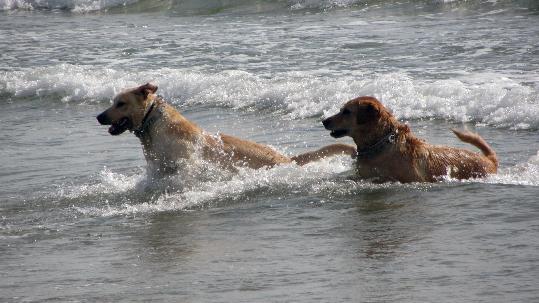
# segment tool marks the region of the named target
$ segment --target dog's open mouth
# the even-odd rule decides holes
[[[121,134],[131,127],[131,122],[129,118],[125,117],[121,119],[116,123],[113,123],[108,130],[111,135],[117,135]]]
[[[339,130],[334,130],[330,132],[330,135],[335,138],[339,138],[343,137],[348,134],[348,130],[344,130],[343,129]]]

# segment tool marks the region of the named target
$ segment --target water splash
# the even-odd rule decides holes
[[[531,186],[539,186],[539,150],[536,155],[532,156],[528,161],[508,167],[499,167],[497,173],[489,175],[483,178],[476,178],[464,180],[455,179],[450,176],[451,172],[450,169],[446,175],[441,178],[441,181],[452,183],[478,183],[491,184],[508,185]]]
[[[270,169],[258,169],[240,168],[236,175],[222,170],[219,177],[208,178],[220,170],[212,164],[205,162],[205,172],[191,175],[187,172],[159,180],[149,180],[144,174],[126,175],[115,173],[105,169],[101,172],[97,184],[74,186],[61,191],[59,195],[64,198],[72,199],[78,203],[71,206],[80,215],[102,217],[132,215],[169,211],[188,211],[194,209],[237,203],[261,196],[280,198],[291,196],[315,195],[328,198],[348,196],[370,191],[405,190],[428,190],[434,186],[444,186],[444,184],[469,183],[504,184],[530,186],[539,186],[539,152],[527,162],[508,168],[501,168],[498,174],[479,179],[467,180],[454,180],[447,178],[440,183],[412,183],[408,184],[392,183],[377,184],[353,178],[353,160],[339,156],[326,159],[303,166],[292,164],[281,165]]]
[[[143,190],[145,186],[144,185],[147,179],[145,173],[140,169],[136,174],[129,175],[113,172],[109,169],[105,167],[96,178],[96,182],[90,184],[76,185],[62,185],[54,195],[55,195],[61,198],[76,199],[104,194],[115,194],[124,193],[133,190]]]
[[[99,176],[96,184],[71,187],[59,193],[61,197],[75,200],[81,205],[72,205],[76,211],[85,215],[96,216],[106,216],[129,215],[140,213],[189,210],[195,207],[207,207],[213,202],[222,204],[242,200],[259,194],[280,196],[290,194],[322,192],[331,185],[340,174],[350,170],[352,164],[351,160],[343,157],[334,157],[300,167],[295,164],[282,165],[272,168],[254,170],[249,168],[240,168],[236,174],[224,171],[209,162],[196,164],[191,171],[203,171],[196,174],[186,172],[158,180],[153,179],[148,183],[149,178],[140,176],[128,176],[111,172],[105,169]],[[86,205],[88,201],[93,201],[91,205]],[[220,176],[214,178],[215,173]]]
[[[539,150],[536,155],[532,156],[527,162],[520,163],[514,166],[506,168],[500,168],[498,174],[487,177],[484,181],[485,183],[494,184],[518,185],[527,186],[539,186]]]

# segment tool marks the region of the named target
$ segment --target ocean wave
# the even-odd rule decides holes
[[[281,11],[326,11],[336,9],[370,6],[377,6],[385,3],[394,4],[408,3],[406,2],[391,0],[274,0],[221,0],[215,1],[181,0],[0,0],[0,11],[24,10],[49,11],[64,11],[81,14],[96,12],[127,13],[154,12],[166,12],[181,15],[210,15],[223,12],[230,13],[259,13]],[[436,5],[459,2],[470,2],[470,0],[429,0],[425,2]],[[481,0],[474,0],[473,2],[481,3]],[[410,5],[415,5],[413,1],[409,1]]]
[[[256,13],[268,11],[283,10],[298,10],[311,9],[326,10],[334,8],[350,7],[365,1],[363,0],[302,0],[274,1],[260,0],[256,1],[248,0],[197,1],[156,0],[0,0],[0,10],[52,10],[67,11],[75,13],[108,12],[106,11],[116,12],[133,13],[153,11],[165,11],[185,15],[190,15],[213,14],[223,12],[241,12],[239,13],[251,12]]]
[[[539,129],[539,95],[537,89],[498,74],[471,74],[458,78],[433,81],[417,79],[403,73],[387,73],[365,78],[344,77],[340,78],[316,77],[294,73],[284,74],[268,79],[247,72],[237,71],[226,71],[210,74],[185,70],[164,68],[140,72],[128,72],[111,69],[100,69],[92,67],[63,64],[63,65],[0,73],[0,93],[15,98],[35,96],[57,98],[64,102],[84,103],[101,102],[109,100],[122,89],[139,85],[151,80],[159,86],[159,91],[168,101],[178,106],[200,106],[221,107],[247,111],[255,110],[268,112],[286,119],[302,119],[316,117],[326,117],[337,112],[345,101],[360,95],[373,95],[380,99],[400,119],[441,119],[458,122],[471,122],[500,128],[523,129]]]

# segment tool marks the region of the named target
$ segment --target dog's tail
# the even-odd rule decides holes
[[[295,161],[298,165],[302,165],[328,157],[341,154],[348,155],[355,158],[356,153],[356,149],[353,145],[343,144],[337,143],[339,144],[334,144],[323,147],[315,151],[308,152],[295,156],[291,157],[292,161]]]
[[[473,145],[480,149],[487,158],[492,161],[496,168],[498,167],[498,160],[497,156],[495,152],[489,145],[479,134],[466,131],[459,131],[455,129],[451,129],[456,136],[462,141]]]

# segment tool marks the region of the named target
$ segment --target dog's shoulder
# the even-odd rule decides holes
[[[157,121],[158,127],[157,131],[166,133],[168,135],[178,137],[183,137],[188,138],[201,136],[203,130],[197,125],[193,122],[184,117],[175,107],[165,102],[161,102],[159,108],[161,115],[160,119]]]

